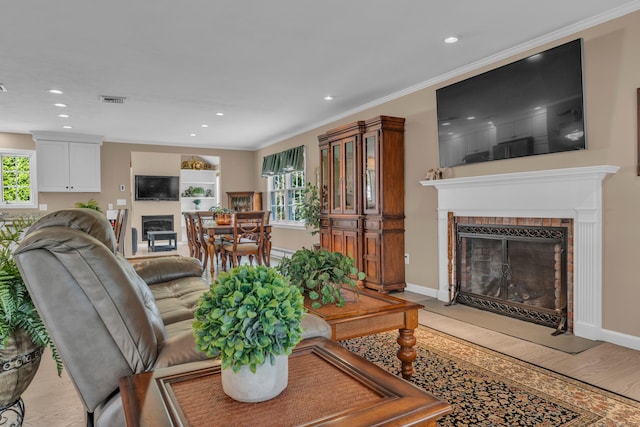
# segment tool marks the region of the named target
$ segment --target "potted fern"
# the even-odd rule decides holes
[[[345,306],[346,300],[341,290],[343,285],[355,289],[359,280],[364,280],[365,274],[356,268],[353,259],[339,252],[332,252],[325,249],[315,250],[303,248],[293,253],[291,257],[284,257],[277,267],[278,271],[290,280],[292,284],[299,287],[308,297],[312,302],[312,308],[319,308],[325,304],[335,304],[339,307]]]
[[[207,292],[200,296],[194,316],[193,329],[197,348],[211,357],[219,357],[221,361],[221,377],[224,392],[235,400],[246,402],[257,402],[270,399],[278,395],[286,388],[288,381],[288,356],[303,336],[301,322],[305,312],[301,291],[271,267],[241,265],[227,272],[222,272]]]
[[[20,240],[25,229],[34,222],[36,218],[24,217],[18,217],[12,220],[4,220],[0,226],[0,365],[5,367],[0,374],[0,408],[11,406],[18,403],[21,395],[31,382],[36,373],[40,363],[40,359],[44,348],[49,347],[56,364],[59,376],[62,371],[62,362],[55,346],[51,340],[34,306],[12,255],[13,250]]]

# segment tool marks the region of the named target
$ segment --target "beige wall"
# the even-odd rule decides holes
[[[259,151],[256,160],[256,168],[262,156],[301,144],[307,145],[307,154],[316,153],[307,159],[307,170],[313,170],[318,164],[317,136],[328,129],[356,120],[364,120],[381,114],[406,118],[405,131],[405,210],[406,219],[405,251],[410,254],[411,264],[406,267],[406,279],[408,283],[436,290],[438,278],[437,251],[437,194],[435,189],[422,187],[418,182],[423,179],[427,170],[439,166],[437,140],[435,89],[579,37],[584,39],[586,113],[588,149],[580,152],[562,153],[490,162],[453,168],[445,170],[445,177],[457,177],[606,164],[620,166],[620,172],[604,181],[603,243],[603,328],[624,334],[640,337],[640,322],[634,321],[640,294],[638,264],[640,240],[640,179],[636,175],[637,153],[636,88],[640,87],[640,56],[636,53],[640,42],[640,12],[634,13],[481,69],[389,102]],[[292,236],[282,234],[277,245],[294,245],[296,241]]]
[[[95,197],[103,207],[121,197],[119,187],[123,179],[129,179],[129,164],[132,152],[189,153],[220,156],[224,191],[245,190],[265,191],[266,181],[259,176],[263,156],[300,145],[307,146],[307,173],[313,174],[318,165],[317,135],[336,126],[356,120],[364,120],[381,114],[406,118],[405,131],[405,178],[406,252],[410,254],[411,264],[406,267],[406,282],[433,291],[437,290],[437,190],[418,185],[427,170],[438,166],[435,89],[579,37],[584,39],[586,110],[588,149],[580,152],[561,153],[490,162],[453,168],[445,171],[446,177],[456,177],[605,164],[620,166],[620,172],[604,180],[603,245],[603,329],[640,338],[640,322],[635,321],[640,292],[638,268],[640,233],[640,179],[636,175],[637,153],[636,88],[640,87],[640,56],[636,53],[640,42],[640,11],[590,29],[454,79],[386,103],[255,152],[224,150],[180,149],[165,146],[104,143],[102,151],[102,194],[80,194],[40,193],[40,202],[48,204],[50,210],[71,206],[77,201]],[[291,249],[310,245],[319,239],[302,230],[278,229],[273,232],[273,247]],[[34,148],[30,135],[0,134],[0,147]],[[131,198],[128,187],[127,198],[130,207]]]

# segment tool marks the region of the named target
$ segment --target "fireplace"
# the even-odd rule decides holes
[[[495,218],[494,223],[512,218],[544,218],[553,220],[572,219],[572,225],[568,232],[572,234],[574,255],[570,256],[567,248],[567,278],[572,277],[572,288],[567,287],[567,326],[575,335],[593,340],[603,339],[602,318],[602,202],[603,182],[609,174],[614,174],[619,170],[617,166],[603,165],[455,178],[420,182],[423,186],[437,188],[438,206],[438,288],[433,295],[441,301],[452,302],[455,292],[455,264],[449,250],[449,240],[455,231],[453,217],[472,217]]]
[[[142,241],[148,241],[147,231],[174,231],[174,219],[173,215],[150,215],[148,216],[142,216],[141,220],[142,234]]]
[[[572,260],[571,220],[538,218],[511,218],[503,219],[472,217],[456,217],[454,237],[448,244],[455,246],[450,250],[455,259],[455,289],[453,301],[485,310],[555,328],[557,334],[567,330],[568,307],[567,302],[572,286],[572,277],[566,259]]]

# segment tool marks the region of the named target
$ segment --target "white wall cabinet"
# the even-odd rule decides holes
[[[43,192],[101,192],[101,178],[100,153],[102,138],[88,135],[78,135],[49,132],[33,132],[33,138],[36,144],[38,191]]]

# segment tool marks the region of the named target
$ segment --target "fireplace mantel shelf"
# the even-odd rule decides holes
[[[569,179],[583,179],[586,177],[600,177],[602,180],[606,175],[615,173],[619,170],[619,166],[602,165],[598,166],[594,166],[546,170],[523,172],[476,176],[419,181],[421,185],[426,187],[431,186],[437,188],[447,188],[466,187],[480,185],[498,185],[502,183],[512,184],[530,182],[548,182],[565,181]]]
[[[574,288],[573,297],[574,333],[578,336],[596,340],[601,338],[602,304],[602,184],[607,175],[614,174],[619,170],[619,166],[600,165],[593,166],[444,179],[438,180],[420,181],[421,185],[438,189],[438,230],[439,282],[438,299],[448,301],[450,297],[448,278],[448,215],[519,218],[569,218],[574,220]]]

